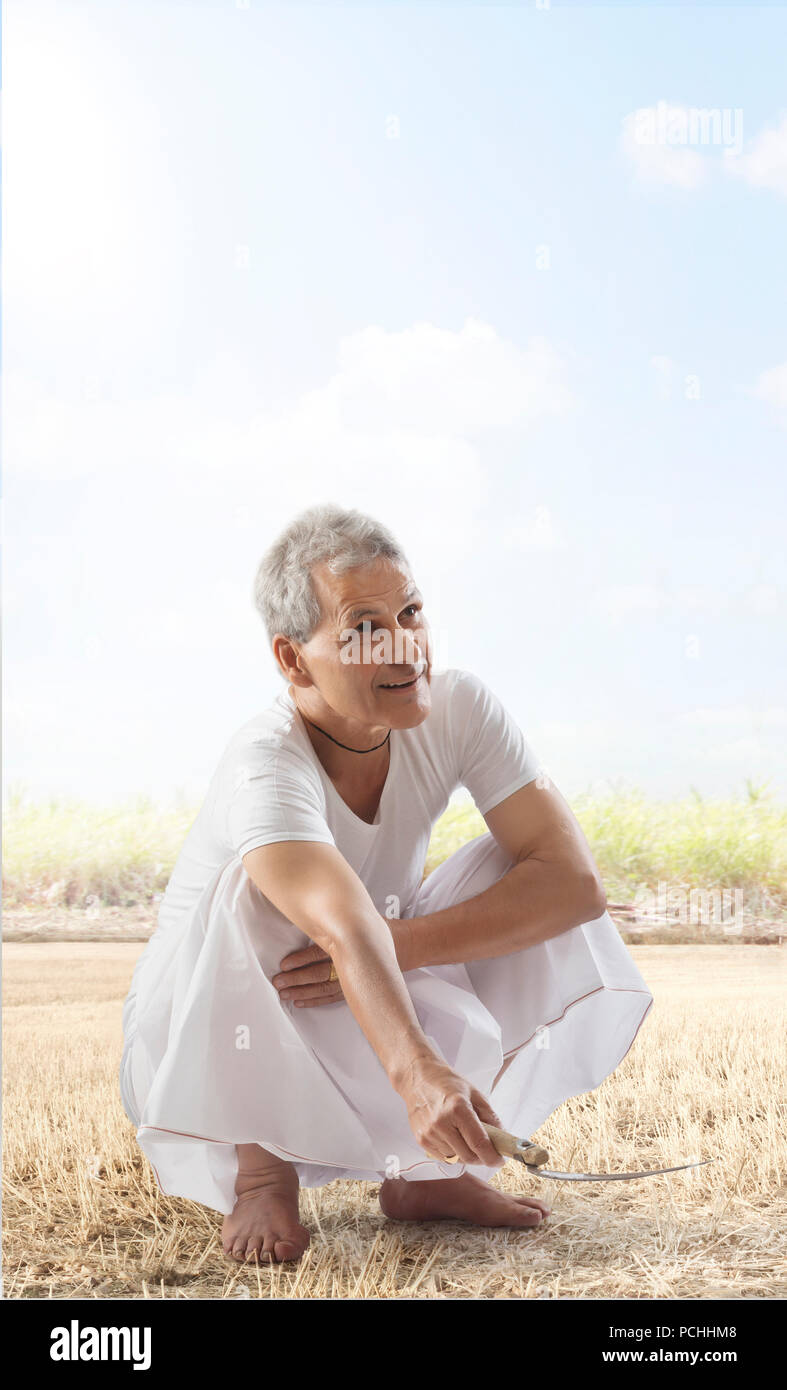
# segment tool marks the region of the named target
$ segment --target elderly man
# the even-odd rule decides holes
[[[299,1220],[298,1189],[346,1177],[380,1182],[381,1211],[392,1220],[454,1219],[489,1226],[534,1227],[550,1214],[545,1201],[495,1190],[488,1181],[501,1162],[482,1121],[529,1135],[567,1097],[595,1088],[624,1058],[653,1000],[606,911],[605,893],[585,838],[561,793],[545,778],[521,732],[491,690],[471,672],[433,667],[424,603],[404,553],[386,527],[356,512],[322,505],[298,516],[264,556],[254,593],[286,691],[230,738],[166,887],[156,931],[138,961],[124,1007],[123,1102],[163,1192],[188,1197],[224,1213],[223,1248],[232,1259],[299,1259],[310,1236]],[[423,879],[430,832],[458,786],[468,788],[490,831],[463,846]]]

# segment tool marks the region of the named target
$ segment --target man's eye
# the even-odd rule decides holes
[[[419,610],[419,606],[416,604],[410,604],[403,612],[415,615]]]
[[[367,630],[371,632],[372,626],[371,620],[362,620],[356,627],[356,631],[362,632]]]

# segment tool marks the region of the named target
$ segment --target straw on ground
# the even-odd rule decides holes
[[[219,1213],[161,1193],[121,1106],[116,1079],[122,1044],[121,1006],[141,944],[56,944],[5,946],[4,1248],[7,1298],[555,1298],[771,1298],[783,1293],[787,1262],[787,1088],[785,1084],[785,949],[775,946],[643,946],[630,949],[657,999],[628,1056],[594,1093],[568,1101],[538,1132],[556,1167],[594,1171],[639,1168],[717,1154],[718,1162],[695,1170],[624,1184],[539,1184],[515,1165],[506,1165],[494,1181],[507,1189],[546,1192],[554,1213],[545,1226],[532,1232],[479,1230],[457,1224],[396,1225],[380,1214],[374,1184],[339,1182],[303,1193],[303,1217],[311,1232],[311,1246],[301,1265],[228,1270],[221,1253]]]

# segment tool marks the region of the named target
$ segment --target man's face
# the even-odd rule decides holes
[[[323,617],[308,643],[299,645],[300,665],[328,706],[338,714],[378,728],[407,728],[421,724],[431,709],[431,655],[428,624],[422,610],[423,599],[408,570],[394,561],[381,559],[336,576],[324,564],[313,568],[312,579]]]

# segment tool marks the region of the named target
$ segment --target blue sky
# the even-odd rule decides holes
[[[259,556],[301,506],[330,499],[376,514],[400,536],[428,604],[439,664],[474,669],[498,692],[564,793],[637,785],[653,796],[742,794],[746,777],[786,791],[785,580],[787,101],[783,73],[787,12],[774,6],[307,5],[10,1],[5,7],[3,196],[4,786],[110,801],[132,793],[199,798],[230,734],[281,689],[250,591]],[[672,117],[672,136],[648,145],[631,122],[646,109]],[[693,107],[728,116],[706,139],[676,137]]]

